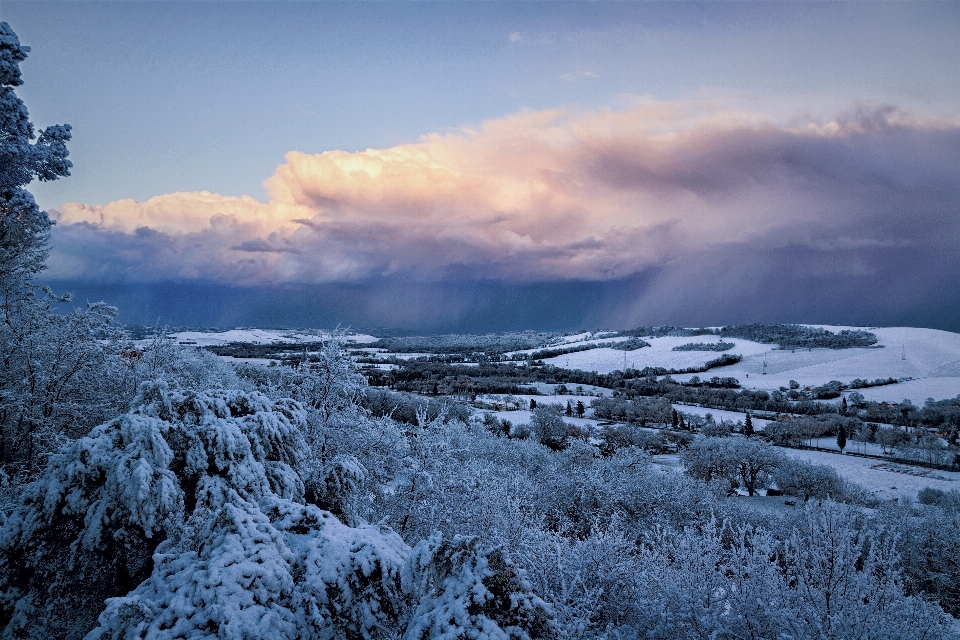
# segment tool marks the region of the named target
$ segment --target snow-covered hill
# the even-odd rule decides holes
[[[848,383],[857,378],[873,380],[879,378],[912,379],[898,384],[859,390],[867,399],[898,401],[907,398],[920,405],[929,397],[936,399],[952,398],[960,394],[960,334],[930,329],[893,327],[870,329],[878,338],[878,344],[870,348],[794,350],[780,350],[773,346],[744,340],[723,338],[727,342],[734,342],[735,346],[725,353],[743,355],[743,360],[735,365],[712,369],[705,375],[737,377],[745,388],[776,389],[795,379],[802,387],[821,385],[832,380]],[[641,369],[646,366],[679,369],[701,365],[719,356],[716,352],[672,351],[673,347],[690,342],[712,342],[720,339],[711,336],[648,338],[651,347],[628,352],[605,349],[594,349],[553,358],[546,361],[557,366],[606,373],[626,367]],[[828,330],[837,332],[848,327],[822,326]],[[673,376],[678,380],[687,380],[692,374]]]

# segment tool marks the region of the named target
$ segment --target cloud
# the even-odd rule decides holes
[[[862,107],[827,122],[785,122],[712,104],[639,101],[627,109],[590,112],[563,109],[523,112],[448,134],[429,134],[410,144],[360,152],[290,153],[265,182],[269,202],[199,192],[161,195],[144,202],[123,200],[100,206],[66,203],[59,212],[49,275],[109,282],[218,282],[231,285],[322,284],[401,278],[424,282],[502,281],[506,282],[625,281],[644,273],[644,287],[615,313],[634,318],[655,308],[690,315],[700,301],[738,300],[783,299],[783,288],[797,282],[815,282],[840,297],[854,294],[845,282],[883,292],[886,283],[926,290],[960,274],[960,255],[954,246],[960,230],[960,127],[956,122],[927,120],[886,107]]]
[[[574,72],[561,75],[560,79],[570,82],[577,82],[586,79],[599,79],[598,75],[591,71],[583,71],[579,72]]]
[[[519,32],[513,32],[508,35],[508,39],[510,43],[518,43],[524,40],[522,36]]]

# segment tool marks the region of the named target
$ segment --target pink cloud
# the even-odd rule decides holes
[[[621,111],[578,112],[566,109],[524,112],[449,134],[430,134],[413,143],[355,153],[333,151],[311,155],[292,150],[266,183],[268,203],[202,192],[161,195],[142,203],[124,199],[101,207],[69,203],[59,210],[60,241],[50,268],[78,274],[124,273],[136,279],[213,279],[232,283],[331,282],[401,274],[421,279],[613,280],[654,268],[688,276],[703,257],[762,247],[764,252],[800,245],[822,252],[889,245],[892,233],[909,246],[943,233],[941,208],[957,200],[956,123],[924,122],[890,110],[876,110],[826,123],[781,124],[765,117],[709,105],[645,101]],[[66,237],[72,233],[104,237],[96,254]],[[904,231],[903,215],[910,215],[909,232]]]

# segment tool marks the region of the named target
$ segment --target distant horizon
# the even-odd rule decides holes
[[[209,288],[176,286],[168,289],[149,291],[146,296],[140,288],[125,292],[112,287],[70,287],[68,282],[49,283],[57,294],[73,292],[75,297],[65,308],[83,307],[88,303],[103,301],[119,308],[118,321],[126,325],[142,327],[160,326],[221,331],[238,328],[334,330],[338,327],[359,333],[377,331],[385,335],[491,334],[530,331],[537,332],[565,332],[609,330],[626,331],[642,327],[677,326],[687,328],[717,327],[748,324],[791,324],[865,328],[872,327],[910,327],[960,332],[960,323],[935,325],[920,318],[884,323],[853,319],[834,319],[768,316],[762,319],[746,318],[697,322],[663,321],[608,323],[586,321],[577,323],[576,318],[582,316],[582,309],[570,307],[566,316],[556,318],[552,325],[522,319],[540,313],[537,309],[516,311],[510,317],[493,307],[475,315],[468,314],[444,324],[425,326],[415,323],[389,325],[385,323],[354,321],[347,315],[335,315],[350,304],[332,305],[336,312],[323,307],[312,314],[309,304],[299,304],[297,313],[284,321],[271,321],[276,292],[225,288],[215,284]],[[363,320],[362,312],[354,308],[353,320]],[[290,296],[302,296],[302,292],[294,291]],[[205,320],[212,317],[219,318],[212,323]]]

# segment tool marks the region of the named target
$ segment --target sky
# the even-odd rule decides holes
[[[56,221],[45,280],[82,302],[106,299],[130,322],[201,326],[266,326],[386,328],[418,332],[632,327],[653,324],[714,325],[745,321],[924,326],[960,330],[960,3],[626,2],[15,2],[0,0],[0,15],[32,49],[18,91],[37,126],[72,124],[72,177],[29,187]]]

